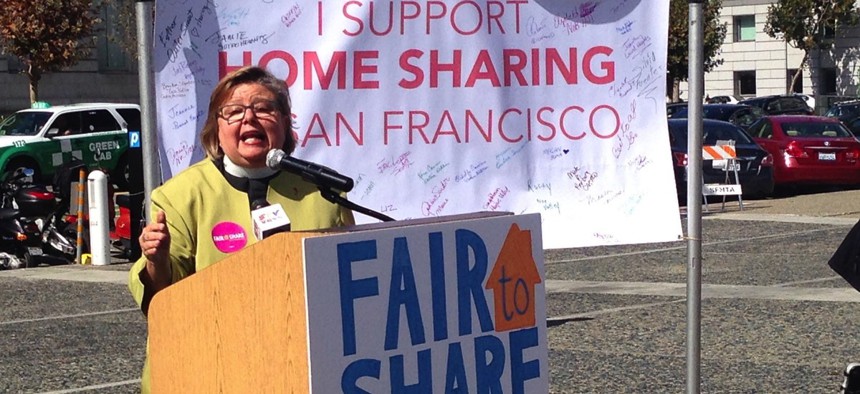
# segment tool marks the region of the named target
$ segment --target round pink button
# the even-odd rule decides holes
[[[232,222],[220,222],[212,230],[212,234],[213,242],[218,250],[224,253],[231,253],[241,249],[247,244],[247,235],[244,229],[236,223]]]

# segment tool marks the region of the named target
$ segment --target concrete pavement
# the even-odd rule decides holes
[[[762,392],[835,393],[841,380],[841,371],[847,362],[860,360],[860,346],[854,337],[860,326],[860,296],[825,265],[827,260],[860,215],[853,202],[834,203],[829,192],[810,200],[816,205],[836,208],[816,212],[783,199],[745,202],[744,212],[731,205],[723,213],[714,205],[703,221],[703,279],[701,365],[702,391],[712,393]],[[686,385],[686,241],[661,244],[630,245],[545,251],[551,383],[552,393],[645,393],[684,392]],[[147,325],[125,289],[128,263],[117,260],[110,266],[58,266],[0,272],[0,392],[66,393],[85,392],[112,393],[137,393]],[[860,197],[850,194],[837,197],[860,201]]]

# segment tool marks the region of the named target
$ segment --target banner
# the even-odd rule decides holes
[[[545,248],[671,241],[680,239],[681,231],[665,115],[666,57],[669,1],[618,0],[614,1],[540,0],[471,1],[323,1],[158,0],[154,46],[161,164],[165,179],[204,157],[198,137],[204,121],[211,91],[222,75],[244,65],[262,65],[284,80],[291,92],[297,148],[293,156],[323,164],[355,179],[356,186],[347,196],[354,202],[397,219],[430,217],[477,211],[504,211],[541,214]],[[359,223],[377,220],[357,213]]]

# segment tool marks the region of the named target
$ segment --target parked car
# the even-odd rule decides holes
[[[20,168],[30,168],[35,171],[34,179],[50,180],[56,169],[73,158],[81,159],[90,169],[102,169],[110,174],[112,182],[121,187],[128,186],[128,159],[126,152],[129,145],[129,130],[140,130],[140,110],[137,104],[87,103],[36,109],[23,109],[12,114],[0,121],[0,174]]]
[[[785,114],[808,115],[814,115],[813,109],[807,105],[806,101],[800,97],[795,95],[770,95],[743,100],[738,103],[742,104],[759,107],[765,115],[778,115]]]
[[[855,136],[860,135],[860,100],[850,100],[835,103],[830,106],[825,113],[824,116],[836,118],[843,122]]]
[[[860,116],[860,100],[852,100],[848,101],[839,102],[835,103],[830,106],[825,113],[824,116],[838,118],[842,119],[855,117]]]
[[[703,119],[703,146],[716,145],[718,141],[734,141],[737,156],[738,174],[744,198],[760,198],[772,194],[774,186],[774,181],[772,168],[773,156],[756,144],[749,134],[741,128],[731,123],[723,121],[710,119]],[[684,118],[667,120],[674,166],[674,174],[679,200],[685,200],[687,183],[688,141],[688,120]],[[725,160],[703,160],[703,167],[702,174],[704,183],[726,183],[726,171],[730,169]],[[729,179],[734,182],[733,176]]]
[[[848,127],[851,132],[857,137],[860,133],[860,113],[852,117],[847,117],[841,120],[846,127]]]
[[[762,112],[760,108],[741,104],[705,104],[702,106],[703,118],[708,119],[713,119],[725,121],[732,123],[744,128],[749,126],[762,116]],[[676,111],[672,118],[686,118],[688,115],[688,108],[686,107]]]
[[[721,96],[716,96],[705,99],[708,104],[736,104],[742,99],[737,96],[731,95],[719,95]]]
[[[669,118],[673,118],[675,114],[676,113],[682,109],[688,108],[687,107],[688,103],[686,102],[679,102],[675,103],[667,103],[666,105],[667,113],[667,117]]]
[[[794,96],[799,97],[805,101],[808,107],[809,107],[815,111],[816,107],[816,102],[815,97],[807,94],[798,93],[794,93]]]
[[[799,184],[820,184],[851,185],[860,183],[860,143],[846,126],[837,119],[823,116],[780,116],[763,116],[747,130],[754,140],[774,157],[774,177],[776,185]]]

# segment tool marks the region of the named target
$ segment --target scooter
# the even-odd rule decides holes
[[[0,268],[14,268],[37,266],[41,257],[47,252],[51,254],[62,253],[61,249],[55,249],[54,246],[59,247],[60,243],[55,241],[47,245],[45,240],[49,239],[53,240],[59,236],[54,229],[46,225],[52,220],[50,214],[56,207],[56,199],[54,193],[50,191],[43,185],[36,184],[32,181],[33,169],[20,168],[6,174],[0,184]]]
[[[12,208],[0,208],[0,269],[13,269],[34,266],[36,262],[33,256],[33,252],[37,255],[41,254],[41,248],[34,246],[32,239],[26,233],[19,220],[19,211]]]

